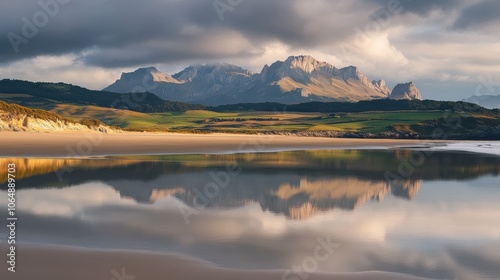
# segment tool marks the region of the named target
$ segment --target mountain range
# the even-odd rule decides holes
[[[485,108],[492,109],[500,109],[500,95],[476,95],[472,96],[462,100],[462,101],[471,103],[476,104]]]
[[[284,61],[277,61],[269,66],[265,65],[260,73],[254,73],[237,66],[229,64],[211,64],[190,66],[178,73],[171,75],[164,73],[153,67],[142,68],[130,73],[123,73],[117,81],[103,90],[120,93],[141,92],[151,92],[166,100],[213,105],[266,102],[277,102],[285,104],[293,104],[314,101],[331,101],[354,102],[363,100],[390,99],[423,100],[420,92],[413,82],[399,84],[393,89],[387,86],[384,80],[377,80],[371,81],[354,66],[339,68],[325,62],[320,62],[310,56],[292,56]]]

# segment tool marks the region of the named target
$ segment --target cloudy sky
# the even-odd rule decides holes
[[[476,94],[500,94],[500,0],[336,0],[141,0],[2,0],[0,4],[0,78],[12,78],[40,81],[62,81],[100,90],[116,80],[122,72],[145,66],[155,66],[171,75],[194,63],[228,62],[258,72],[266,65],[291,55],[308,54],[339,67],[355,65],[371,79],[384,78],[392,87],[396,82],[415,81],[427,99],[457,100]]]

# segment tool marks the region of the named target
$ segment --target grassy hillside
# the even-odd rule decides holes
[[[63,117],[53,112],[48,111],[39,109],[33,109],[22,106],[15,104],[11,104],[1,101],[0,102],[0,111],[3,113],[8,113],[14,115],[25,115],[34,118],[45,120],[56,121],[69,122],[73,121],[71,119]]]
[[[61,103],[77,105],[91,105],[110,108],[124,109],[141,112],[161,112],[195,110],[205,108],[201,105],[191,104],[163,100],[151,93],[136,93],[122,94],[109,92],[89,90],[84,88],[68,84],[60,83],[36,83],[25,81],[5,79],[0,81],[0,99],[12,103],[16,103],[25,106],[37,108],[46,108]]]
[[[271,131],[342,131],[365,132],[382,132],[392,125],[397,124],[416,124],[422,121],[432,120],[443,117],[443,112],[437,111],[366,112],[362,113],[350,113],[335,115],[319,113],[302,113],[290,112],[286,113],[264,112],[232,112],[220,113],[201,110],[181,112],[153,113],[148,114],[124,110],[110,109],[92,106],[81,107],[72,105],[60,104],[54,107],[53,111],[64,116],[70,116],[77,119],[85,119],[92,116],[99,119],[109,125],[119,126],[124,129],[134,130],[191,132],[195,131],[204,132],[249,132],[253,133]]]
[[[44,122],[57,123],[69,127],[77,125],[85,126],[90,129],[94,129],[106,126],[103,122],[88,115],[77,120],[73,119],[68,116],[64,117],[54,112],[38,109],[33,109],[15,104],[11,104],[1,101],[0,102],[0,122],[5,125],[10,126],[15,126],[19,128],[28,128],[28,119],[37,122]]]

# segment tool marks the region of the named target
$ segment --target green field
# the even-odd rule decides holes
[[[118,126],[126,130],[151,131],[196,132],[247,132],[254,133],[266,131],[341,131],[364,132],[382,132],[389,126],[397,124],[412,124],[427,120],[431,120],[443,117],[445,113],[440,111],[416,111],[382,112],[349,113],[333,116],[320,113],[300,113],[288,112],[284,113],[272,112],[246,112],[218,113],[204,110],[170,113],[154,113],[150,114],[91,106],[84,107],[60,104],[51,110],[61,115],[77,119],[96,118],[109,125]]]

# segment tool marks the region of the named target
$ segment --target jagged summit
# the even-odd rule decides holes
[[[208,105],[265,102],[278,102],[286,104],[291,104],[312,101],[337,101],[356,102],[362,100],[382,99],[388,97],[398,99],[404,98],[415,99],[421,98],[419,91],[412,88],[405,89],[401,87],[395,92],[388,87],[383,80],[370,81],[356,66],[350,66],[338,68],[326,62],[319,61],[309,55],[289,56],[285,61],[277,61],[269,65],[265,65],[260,73],[254,73],[238,66],[225,63],[199,64],[190,66],[183,70],[171,76],[160,71],[153,67],[141,68],[131,73],[124,73],[121,78],[104,90],[124,93],[131,91],[144,83],[144,79],[151,81],[154,85],[147,89],[166,100],[201,103]]]
[[[147,72],[151,73],[155,73],[160,72],[156,67],[150,66],[151,67],[146,67],[137,69],[137,70],[133,72],[136,73],[147,73]]]
[[[325,62],[320,62],[312,57],[308,55],[302,55],[300,56],[291,56],[286,59],[284,63],[285,66],[291,68],[295,69],[299,69],[305,72],[310,73],[311,73],[325,67],[327,68],[334,69],[335,67]]]
[[[190,66],[180,72],[173,75],[174,78],[180,81],[190,82],[198,80],[202,80],[216,82],[218,81],[226,83],[229,80],[235,80],[228,77],[228,76],[245,77],[247,78],[255,74],[251,72],[235,65],[224,63],[216,63],[214,64],[204,64],[206,65],[199,64]]]
[[[140,68],[132,72],[123,72],[121,75],[120,80],[129,80],[136,79],[137,76],[141,76],[148,75],[155,72],[159,72],[159,70],[157,68],[153,67],[143,67],[145,68]]]
[[[181,83],[175,79],[171,76],[162,72],[155,67],[145,67],[137,69],[133,72],[127,73],[122,73],[120,80],[125,81],[129,81],[146,80],[150,79],[155,82],[168,83]]]
[[[388,97],[391,99],[395,99],[400,100],[398,99],[417,100],[421,100],[423,99],[421,94],[419,90],[416,85],[412,82],[408,82],[410,83],[399,84],[394,88],[390,96]]]
[[[354,66],[348,66],[340,69],[326,62],[321,62],[308,55],[303,55],[299,56],[289,56],[284,62],[278,61],[269,66],[266,65],[261,73],[261,80],[276,80],[287,79],[287,78],[299,83],[306,84],[314,83],[314,79],[320,81],[318,82],[323,83],[327,80],[337,79],[337,80],[346,82],[351,79],[357,80],[367,87],[373,89],[375,89],[369,80]],[[327,91],[328,85],[320,86]],[[305,89],[308,86],[304,86]]]
[[[299,82],[305,83],[310,82],[310,77],[316,75],[323,67],[327,67],[327,63],[321,63],[313,58],[309,56],[290,56],[284,61],[278,61],[272,64],[269,67],[266,65],[260,74],[261,80],[268,81],[277,81],[284,78],[290,78]],[[329,66],[333,69],[335,67]]]
[[[388,96],[391,94],[392,90],[392,89],[387,86],[384,80],[374,80],[373,79],[372,84],[381,91]]]

